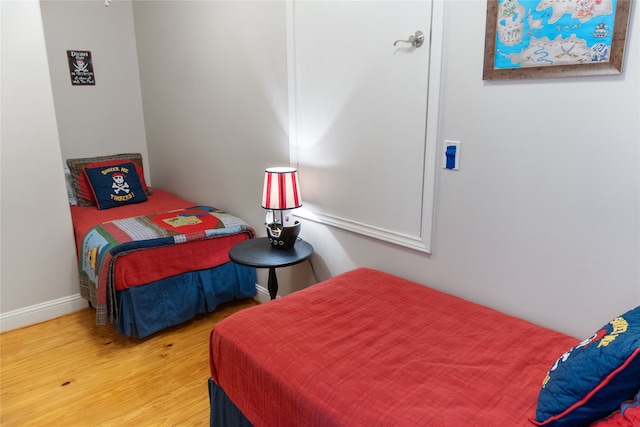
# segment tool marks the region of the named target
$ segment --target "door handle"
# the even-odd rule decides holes
[[[418,30],[406,40],[398,40],[393,43],[393,46],[396,46],[399,42],[412,44],[411,45],[416,48],[417,48],[421,47],[424,42],[424,34],[423,32]]]

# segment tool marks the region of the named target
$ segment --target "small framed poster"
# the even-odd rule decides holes
[[[91,52],[89,51],[67,50],[67,54],[71,80],[71,84],[75,86],[95,85],[95,78],[91,56]]]

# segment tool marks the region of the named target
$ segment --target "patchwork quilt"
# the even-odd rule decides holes
[[[83,237],[79,260],[81,295],[90,301],[96,310],[96,324],[103,325],[108,321],[113,322],[118,320],[116,300],[116,287],[114,280],[116,261],[122,256],[137,251],[173,246],[178,250],[180,246],[189,242],[220,238],[248,232],[251,237],[255,236],[254,229],[241,219],[210,206],[194,206],[192,207],[153,214],[109,221],[91,228]],[[163,267],[149,262],[150,268],[157,269]]]

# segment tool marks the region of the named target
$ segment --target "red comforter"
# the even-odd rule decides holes
[[[89,231],[96,225],[103,225],[116,220],[139,217],[191,207],[195,204],[166,191],[155,189],[144,203],[127,205],[102,211],[93,206],[87,207],[71,206],[72,219],[81,269],[80,274],[81,293],[83,297],[88,299],[96,309],[96,321],[100,326],[113,317],[113,311],[108,300],[114,292],[137,286],[141,286],[187,272],[209,269],[230,262],[228,251],[233,245],[253,237],[254,233],[253,229],[247,225],[239,231],[218,237],[190,241],[186,244],[152,247],[141,250],[128,251],[119,256],[111,267],[111,258],[106,259],[109,268],[100,269],[99,276],[93,281],[87,279],[87,273],[83,275],[82,266],[87,256],[82,248],[84,239]],[[135,240],[124,233],[124,242]]]
[[[211,377],[255,426],[490,426],[500,427],[531,426],[527,418],[534,417],[538,391],[548,369],[561,354],[578,343],[576,339],[435,290],[374,270],[358,269],[283,298],[234,314],[213,329],[210,344]]]
[[[80,206],[71,206],[71,213],[77,248],[81,248],[83,236],[94,226],[105,222],[123,218],[142,216],[151,213],[168,211],[194,205],[194,203],[183,199],[169,192],[158,189],[154,189],[147,201],[143,203],[127,205],[111,209],[100,210],[93,206],[82,207]]]
[[[178,251],[175,246],[156,247],[151,250],[135,251],[119,258],[114,268],[114,284],[116,290],[122,290],[134,286],[139,286],[168,277],[191,271],[201,270],[214,267],[230,261],[227,251],[234,245],[251,237],[246,233],[239,233],[224,238],[208,239],[192,242],[188,245],[180,246]],[[112,209],[100,210],[93,206],[89,207],[72,206],[71,209],[78,254],[81,256],[82,241],[87,232],[96,225],[120,219],[171,211],[192,206],[195,204],[166,191],[155,189],[153,194],[149,196],[147,202],[128,205]]]

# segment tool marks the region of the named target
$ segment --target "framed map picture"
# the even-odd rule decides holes
[[[619,74],[622,68],[631,0],[487,0],[487,15],[483,80],[554,77]]]

